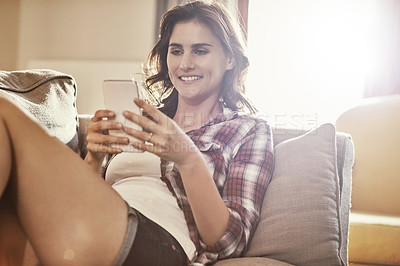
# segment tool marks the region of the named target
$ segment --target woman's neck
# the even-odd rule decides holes
[[[188,104],[180,99],[178,102],[178,105],[176,113],[173,119],[184,131],[188,131],[199,128],[205,123],[221,111],[221,107],[219,101],[214,101],[204,102],[198,105],[192,105]]]

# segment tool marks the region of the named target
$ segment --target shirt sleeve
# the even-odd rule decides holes
[[[273,166],[273,147],[270,127],[263,121],[254,125],[233,149],[233,155],[229,163],[226,183],[223,189],[222,196],[229,210],[230,214],[229,224],[225,233],[215,245],[206,247],[207,252],[218,253],[218,260],[231,257],[237,257],[243,254],[259,222],[261,208],[266,189],[272,176]]]

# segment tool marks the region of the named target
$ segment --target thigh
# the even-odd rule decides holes
[[[39,266],[41,265],[37,256],[33,249],[33,248],[29,241],[27,241],[23,258],[23,261],[22,266]]]
[[[135,265],[138,266],[182,266],[187,265],[187,257],[179,243],[164,229],[138,212],[137,211],[139,224],[134,242],[129,254],[123,266]]]
[[[20,225],[17,217],[14,210],[10,207],[9,200],[3,196],[0,200],[0,265],[21,265],[24,253],[25,246],[27,242],[27,239]]]
[[[116,192],[75,153],[55,138],[48,135],[43,128],[34,122],[12,104],[2,101],[0,105],[0,125],[6,128],[7,135],[0,138],[9,138],[12,147],[10,154],[12,165],[11,176],[8,182],[8,189],[13,200],[19,220],[42,264],[49,265],[111,265],[118,253],[124,239],[128,220],[127,215],[127,208],[124,202]],[[0,149],[0,153],[7,152]]]
[[[17,216],[14,209],[12,208],[9,200],[7,195],[3,195],[0,200],[0,265],[4,266],[7,265],[11,266],[11,265],[34,266],[39,265],[39,261],[22,228],[20,224]]]

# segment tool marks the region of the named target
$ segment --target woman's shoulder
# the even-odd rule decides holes
[[[268,140],[272,139],[271,128],[266,119],[263,118],[256,115],[243,113],[237,113],[218,125],[217,126],[214,132],[214,140],[220,138],[225,140],[229,138],[229,146],[242,143],[244,141],[251,139],[264,139]]]
[[[225,108],[223,112],[221,113],[198,131],[193,132],[189,135],[195,137],[201,138],[205,137],[214,141],[219,138],[226,140],[227,138],[231,142],[235,142],[240,141],[247,136],[256,134],[257,135],[270,135],[271,131],[270,127],[266,119],[256,114],[251,114],[234,111],[230,110],[232,109]]]
[[[263,116],[255,114],[241,113],[237,113],[237,114],[231,121],[236,124],[240,126],[243,126],[251,128],[264,128],[270,131],[270,126],[267,120]]]
[[[253,150],[259,150],[267,151],[272,150],[272,143],[273,141],[271,127],[268,122],[264,117],[253,114],[237,113],[237,115],[230,120],[226,122],[224,126],[220,128],[218,135],[227,136],[232,136],[226,144],[226,147],[230,148],[233,154],[236,154],[241,147],[246,147]]]

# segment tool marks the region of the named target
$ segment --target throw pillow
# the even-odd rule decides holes
[[[341,224],[339,211],[340,195],[340,190],[336,164],[336,131],[334,125],[326,124],[299,137],[289,139],[278,144],[275,148],[275,169],[263,203],[260,223],[247,251],[246,256],[260,256],[274,259],[296,265],[343,265],[344,261],[340,258],[341,232]]]
[[[76,151],[78,144],[77,125],[78,127],[77,112],[75,103],[77,90],[76,84],[74,80],[71,76],[58,72],[50,70],[24,70],[22,71],[0,71],[0,92],[12,101],[29,115],[31,118],[36,120],[47,129],[50,134],[56,137],[71,148]]]

